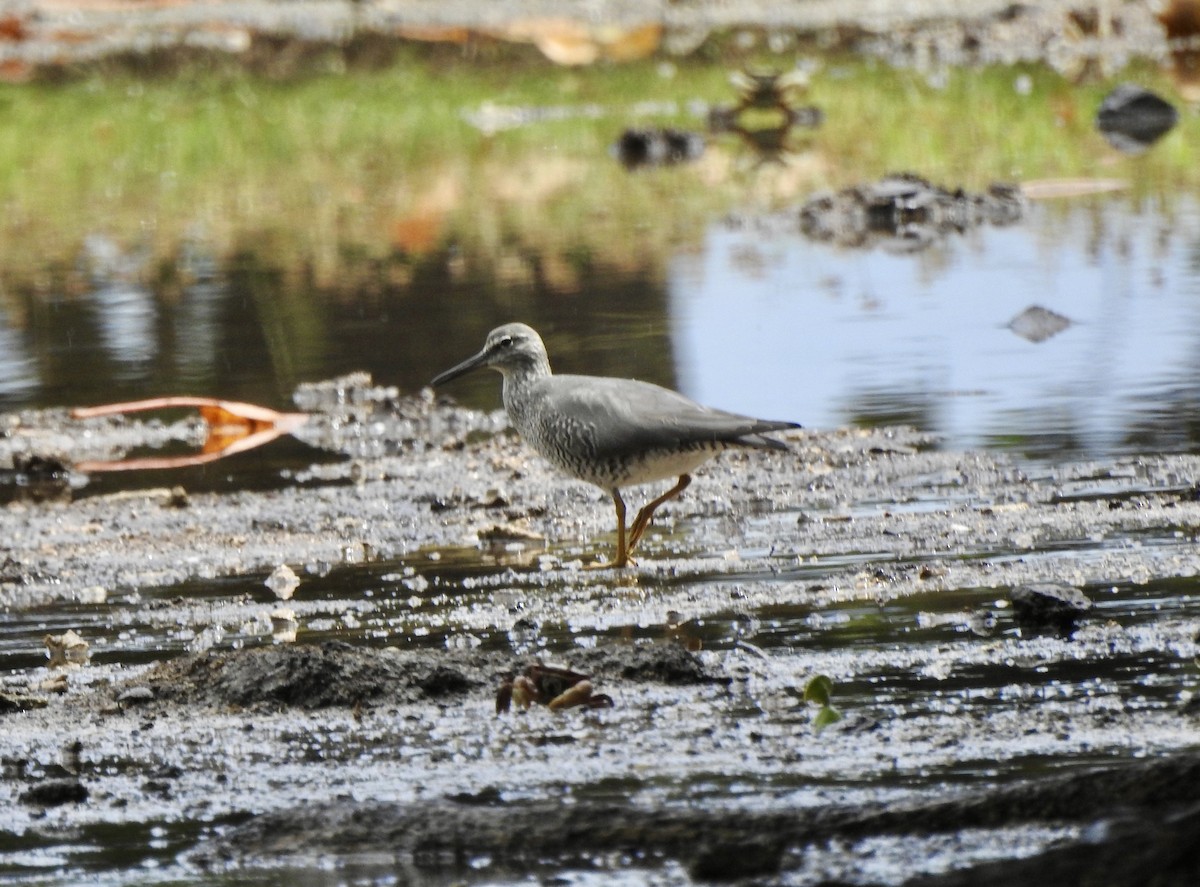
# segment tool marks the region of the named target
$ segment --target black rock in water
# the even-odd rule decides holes
[[[1010,595],[1016,622],[1023,632],[1034,634],[1055,634],[1062,638],[1069,638],[1074,634],[1079,620],[1092,606],[1091,600],[1079,590],[1071,586],[1057,583],[1036,583],[1014,587]]]
[[[1132,84],[1121,84],[1112,90],[1101,103],[1096,119],[1097,129],[1113,147],[1125,153],[1136,154],[1144,152],[1177,124],[1179,116],[1175,107],[1151,91]]]

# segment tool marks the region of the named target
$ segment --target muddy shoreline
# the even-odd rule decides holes
[[[0,601],[7,607],[41,606],[56,600],[78,600],[96,585],[112,593],[220,576],[266,574],[281,563],[335,565],[393,561],[426,549],[480,550],[483,557],[574,573],[605,554],[612,517],[603,492],[558,476],[509,430],[503,414],[470,411],[425,394],[404,398],[359,376],[320,385],[323,399],[308,399],[311,420],[294,434],[324,460],[269,492],[191,493],[156,487],[89,496],[85,480],[68,473],[58,479],[54,502],[16,495],[2,514],[7,563],[0,581]],[[1014,586],[1023,582],[1086,584],[1106,575],[1195,575],[1200,558],[1147,546],[1101,550],[1096,563],[1036,565],[1017,559],[963,561],[962,554],[1045,549],[1058,541],[1107,534],[1134,534],[1164,527],[1200,528],[1200,500],[1195,487],[1200,457],[1178,454],[1059,464],[1026,464],[997,453],[938,451],[931,437],[900,427],[786,432],[791,454],[778,459],[750,451],[729,453],[700,473],[689,496],[664,510],[664,525],[687,520],[692,537],[684,547],[661,549],[632,572],[617,575],[619,584],[666,578],[696,567],[711,575],[740,574],[746,566],[736,548],[770,560],[773,571],[801,565],[812,555],[871,551],[890,561],[920,561],[923,570],[884,570],[870,582],[832,589],[824,579],[809,589],[819,601],[862,596],[877,600],[972,583]],[[191,422],[164,432],[163,424],[130,419],[72,420],[64,410],[10,415],[0,454],[7,461],[30,453],[69,464],[101,458],[117,461],[131,451],[190,433]],[[924,499],[952,502],[951,508],[924,509]]]
[[[1099,58],[1120,65],[1133,58],[1165,59],[1171,47],[1149,4],[1138,3],[1083,9],[1068,0],[1047,0],[1018,4],[987,0],[965,5],[947,0],[891,4],[860,0],[719,3],[697,0],[683,2],[495,3],[455,2],[432,4],[400,0],[291,0],[91,3],[86,0],[5,0],[0,3],[0,78],[14,82],[60,79],[96,71],[160,74],[200,66],[233,66],[276,78],[392,64],[403,47],[431,48],[474,58],[516,57],[572,65],[641,58],[653,53],[682,58],[699,52],[737,59],[764,47],[775,53],[808,46],[815,51],[841,50],[877,56],[897,64],[929,66],[1046,61],[1065,71]]]
[[[94,495],[75,481],[55,500],[13,501],[0,511],[4,609],[11,617],[55,604],[104,610],[114,634],[93,640],[93,662],[76,670],[47,669],[35,650],[3,678],[7,831],[17,842],[120,822],[212,822],[199,839],[179,840],[177,864],[192,872],[370,857],[421,882],[512,876],[526,869],[647,869],[671,880],[758,878],[793,884],[823,847],[1037,827],[1053,835],[990,870],[991,883],[1018,883],[1042,871],[1113,875],[1112,860],[1134,843],[1150,854],[1121,869],[1132,883],[1151,866],[1171,885],[1193,870],[1191,792],[1198,715],[1185,689],[1197,645],[1196,621],[1187,611],[1121,624],[1092,613],[1069,639],[1021,631],[1003,600],[1019,583],[1058,582],[1099,595],[1112,583],[1190,582],[1200,571],[1197,457],[1161,456],[1047,466],[989,453],[941,452],[929,438],[904,428],[789,433],[790,454],[728,453],[701,472],[685,496],[665,508],[636,569],[592,572],[581,568],[611,545],[610,506],[599,492],[555,475],[506,430],[503,419],[423,395],[406,398],[357,376],[301,393],[311,419],[298,434],[326,455],[298,485],[228,494],[133,489]],[[84,423],[55,411],[9,416],[4,455],[33,452],[65,461],[119,457],[188,428],[112,418]],[[613,710],[494,714],[495,689],[503,673],[537,657],[583,670],[618,703]],[[801,607],[823,639],[836,611],[891,613],[898,631],[941,631],[934,645],[868,648],[835,640],[777,647],[761,629],[773,613]],[[370,622],[389,594],[445,599],[436,612],[406,616],[410,641],[326,642],[318,624]],[[1148,696],[1115,685],[1047,702],[1045,690],[1140,658],[1177,675]],[[276,605],[260,582],[284,562],[302,579],[292,607],[300,628],[294,645],[248,630]],[[123,660],[121,624],[187,626],[191,647]],[[944,711],[937,698],[974,674],[991,676],[1018,705]],[[832,676],[846,718],[818,735],[800,689],[816,672]],[[315,592],[322,575],[373,576],[361,601],[327,599]],[[962,784],[921,775],[952,771],[995,755],[998,771]],[[685,799],[715,778],[748,788],[693,804]],[[440,559],[446,551],[471,570],[456,593]],[[687,651],[707,623],[733,626],[735,633]],[[241,593],[198,598],[189,590],[204,582],[232,583]],[[1021,763],[1040,759],[1074,761],[1062,775]],[[960,874],[914,869],[928,884],[955,883]]]

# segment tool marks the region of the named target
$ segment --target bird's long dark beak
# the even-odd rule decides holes
[[[486,364],[489,354],[485,349],[450,369],[439,374],[429,384],[434,387],[444,384]]]

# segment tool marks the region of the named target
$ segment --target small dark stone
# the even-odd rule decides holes
[[[1008,225],[1020,220],[1025,211],[1025,200],[1019,187],[1004,183],[993,183],[984,194],[970,194],[959,188],[949,190],[912,173],[902,172],[887,175],[878,181],[850,187],[836,193],[821,193],[810,198],[798,211],[799,231],[810,239],[834,242],[842,246],[867,247],[879,244],[891,249],[906,252],[922,249],[952,234],[961,233],[983,224]]]
[[[714,678],[706,673],[700,660],[681,644],[672,642],[600,647],[591,650],[577,651],[571,661],[571,666],[598,675],[616,675],[625,680],[658,682],[676,685],[715,683],[723,682],[722,678]]]
[[[504,803],[500,790],[493,785],[475,792],[460,792],[448,796],[448,800],[461,804],[470,805],[498,805]]]
[[[88,799],[88,789],[75,778],[47,779],[28,789],[18,797],[22,803],[47,807],[58,806],[69,803],[82,803]]]
[[[33,502],[54,501],[69,496],[71,470],[68,464],[56,457],[46,457],[35,454],[14,454],[12,458],[13,468],[0,470],[0,484],[14,486],[20,498]]]
[[[702,847],[689,866],[689,875],[698,880],[715,880],[720,881],[777,874],[780,870],[786,844],[780,837],[763,835],[738,841],[718,841]]]
[[[149,780],[142,785],[142,790],[145,794],[158,796],[165,799],[171,797],[171,787],[170,783],[160,780]]]
[[[26,711],[36,708],[43,708],[47,705],[46,698],[31,695],[5,692],[0,692],[0,715],[17,712]]]
[[[65,481],[69,474],[69,468],[65,462],[55,457],[46,457],[35,454],[13,454],[13,468],[24,477],[26,483],[39,483],[59,481]]]
[[[437,697],[460,694],[470,689],[474,684],[459,671],[445,666],[437,666],[416,682],[418,687],[431,697]]]
[[[1125,153],[1134,154],[1142,153],[1173,128],[1177,124],[1179,116],[1175,107],[1151,91],[1132,84],[1121,84],[1112,90],[1101,103],[1096,119],[1096,127],[1112,146]]]
[[[141,678],[136,686],[149,686],[158,701],[169,703],[186,701],[193,704],[291,706],[313,710],[336,706],[355,706],[387,699],[417,700],[429,696],[446,696],[463,692],[477,685],[460,671],[428,657],[404,658],[358,649],[337,640],[314,646],[293,645],[243,649],[236,651],[209,651],[160,664]]]
[[[628,168],[670,165],[692,161],[702,155],[705,149],[704,138],[698,134],[667,128],[632,128],[624,131],[613,147],[613,152],[620,162]]]
[[[1032,305],[1013,318],[1008,325],[1009,329],[1019,336],[1035,344],[1040,343],[1067,329],[1071,324],[1070,319],[1049,309],[1036,305]]]
[[[118,694],[115,701],[122,706],[128,706],[144,704],[153,701],[155,697],[153,690],[148,687],[137,686],[126,689]]]
[[[1076,630],[1079,619],[1091,609],[1093,603],[1081,591],[1071,586],[1055,583],[1039,583],[1015,587],[1010,594],[1014,610],[1014,617],[1021,630],[1033,634],[1054,634],[1063,638],[1070,638]]]

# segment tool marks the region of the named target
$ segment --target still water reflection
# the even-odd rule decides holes
[[[815,426],[874,421],[904,421],[937,433],[951,446],[1010,446],[1042,455],[1196,449],[1200,437],[1200,205],[1193,197],[1177,201],[1168,215],[1157,203],[1131,207],[1128,197],[1062,205],[1034,204],[1022,226],[981,229],[917,255],[840,251],[793,236],[764,239],[761,232],[712,227],[703,251],[676,259],[672,267],[670,308],[680,385],[701,401],[738,407],[754,414],[793,416]],[[1068,328],[1039,342],[1028,341],[1009,326],[1029,306],[1042,306],[1070,320]]]
[[[809,427],[903,421],[936,433],[950,446],[997,446],[1049,457],[1200,448],[1200,202],[1188,195],[1163,203],[1117,195],[1033,205],[1021,224],[979,229],[914,254],[845,249],[805,239],[798,231],[712,220],[701,244],[680,250],[661,267],[581,263],[569,292],[534,274],[513,280],[482,262],[464,274],[451,250],[431,254],[394,283],[384,274],[368,289],[331,293],[249,251],[160,292],[131,280],[111,262],[92,276],[90,293],[0,299],[0,409],[102,402],[164,394],[210,395],[287,408],[295,384],[362,368],[408,392],[420,387],[437,371],[477,349],[488,327],[515,318],[542,329],[558,370],[631,375],[674,386],[713,406],[804,422]],[[1067,328],[1038,343],[1021,337],[1008,324],[1035,304],[1069,319]],[[455,392],[479,407],[498,405],[496,379],[481,378]]]

